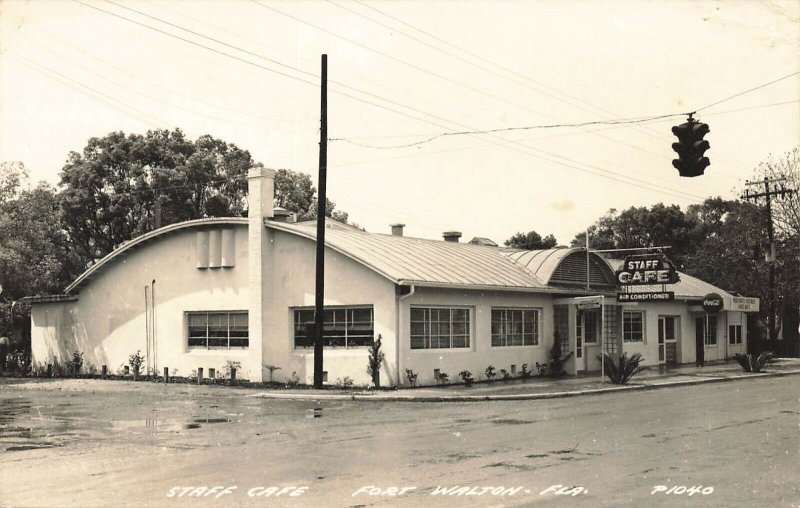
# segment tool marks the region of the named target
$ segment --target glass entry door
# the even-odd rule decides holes
[[[677,364],[677,328],[676,323],[678,318],[675,316],[659,316],[658,321],[658,336],[659,364],[673,365]]]

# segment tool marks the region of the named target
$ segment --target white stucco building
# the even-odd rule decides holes
[[[393,234],[368,233],[331,221],[326,229],[325,334],[324,367],[329,381],[350,376],[357,384],[368,384],[367,347],[380,334],[385,355],[381,376],[383,385],[407,385],[406,368],[416,372],[421,384],[435,384],[435,372],[447,372],[454,381],[461,370],[470,370],[479,380],[488,365],[514,373],[546,361],[557,331],[565,351],[575,352],[566,369],[572,373],[598,369],[601,339],[609,352],[641,352],[647,365],[695,362],[697,337],[703,340],[706,362],[746,351],[746,310],[756,310],[722,290],[685,274],[668,290],[675,292],[675,301],[631,304],[617,304],[614,265],[598,253],[575,248],[523,251],[459,242],[457,235],[449,235],[448,242],[402,237],[402,225],[393,226]],[[126,243],[88,269],[60,295],[32,299],[32,350],[34,362],[66,361],[75,350],[83,352],[85,363],[115,371],[138,349],[146,359],[146,369],[160,372],[165,366],[183,376],[198,368],[220,372],[228,361],[240,363],[239,377],[260,381],[269,379],[268,365],[275,366],[274,379],[280,382],[296,374],[302,382],[312,383],[314,354],[305,326],[313,321],[315,258],[315,223],[289,223],[273,211],[273,171],[259,168],[249,174],[249,217],[204,219],[169,225]],[[722,312],[709,320],[699,304],[705,293],[718,292],[725,302]],[[576,297],[604,294],[604,310],[578,308]],[[587,260],[590,286],[587,290]]]

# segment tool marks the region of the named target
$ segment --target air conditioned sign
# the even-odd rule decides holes
[[[617,283],[623,286],[665,284],[675,284],[679,279],[676,269],[672,263],[664,255],[657,254],[655,255],[645,255],[627,256],[624,261],[621,269],[616,271]]]

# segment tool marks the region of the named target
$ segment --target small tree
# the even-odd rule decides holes
[[[471,372],[467,370],[464,370],[459,373],[459,375],[462,379],[466,387],[467,386],[468,387],[472,385],[474,381],[474,379]]]
[[[380,368],[385,356],[381,350],[381,335],[379,334],[377,338],[373,343],[369,349],[368,366],[367,372],[371,375],[373,383],[376,388],[380,388]]]
[[[137,350],[137,352],[129,356],[129,361],[128,363],[133,374],[135,380],[137,380],[140,372],[141,367],[143,364],[145,359],[142,356],[140,350]]]
[[[82,366],[84,362],[83,357],[83,353],[77,350],[75,350],[72,355],[71,361],[69,362],[69,366],[72,372],[73,376],[77,377],[80,373]]]
[[[263,367],[269,370],[270,375],[269,382],[272,383],[273,381],[273,374],[275,370],[279,370],[282,368],[281,367],[273,365],[268,365],[264,364]]]
[[[489,383],[493,382],[493,381],[496,376],[496,372],[495,368],[491,365],[486,368],[484,373]]]

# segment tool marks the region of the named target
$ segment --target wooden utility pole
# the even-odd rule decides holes
[[[762,181],[746,182],[746,186],[764,185],[764,192],[752,193],[747,189],[742,197],[747,200],[756,200],[764,196],[766,203],[767,225],[768,241],[768,251],[766,255],[766,260],[769,266],[768,299],[768,332],[770,341],[776,340],[778,331],[775,321],[775,299],[775,274],[776,246],[774,240],[774,230],[772,216],[771,198],[774,196],[784,196],[792,194],[795,190],[786,188],[782,183],[786,181],[786,177],[772,178],[765,177]],[[781,183],[780,189],[775,186],[771,189],[769,184],[777,184]]]
[[[314,339],[314,387],[320,390],[323,386],[323,335],[324,313],[324,259],[326,204],[327,140],[327,55],[323,54],[321,58],[321,118],[319,164],[317,215],[316,256],[316,277]]]

